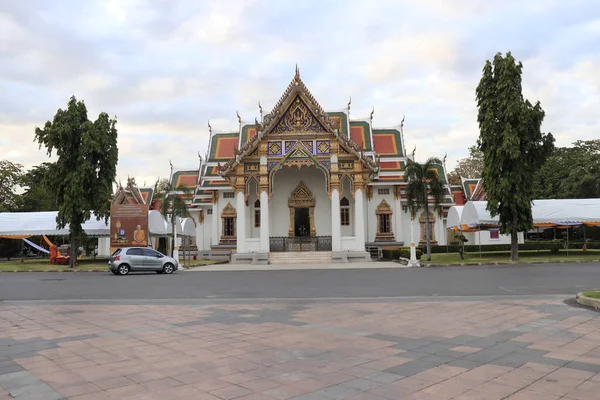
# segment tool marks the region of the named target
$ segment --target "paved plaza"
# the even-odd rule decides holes
[[[565,296],[507,297],[501,298],[423,298],[314,300],[242,300],[136,301],[0,302],[0,399],[129,399],[270,400],[275,399],[456,400],[597,399],[600,392],[600,313],[565,304]]]

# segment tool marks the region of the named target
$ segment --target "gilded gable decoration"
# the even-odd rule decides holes
[[[271,131],[273,133],[287,133],[310,132],[328,132],[321,123],[317,120],[303,100],[297,95],[295,99],[289,108],[285,112],[280,120]]]
[[[391,207],[389,204],[385,199],[383,199],[376,209],[376,214],[392,214],[393,212]]]
[[[237,215],[235,208],[230,204],[232,203],[228,203],[224,208],[221,215],[223,218],[230,217],[236,217]]]

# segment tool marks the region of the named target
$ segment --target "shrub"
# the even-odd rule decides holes
[[[409,259],[410,257],[410,248],[388,248],[382,250],[382,258],[389,260],[397,260],[401,257]],[[416,258],[420,260],[422,255],[421,249],[417,248],[416,251]]]

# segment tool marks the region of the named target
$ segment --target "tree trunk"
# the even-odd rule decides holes
[[[517,214],[515,213],[514,212],[513,217],[511,235],[511,261],[516,262],[514,261],[518,261],[518,241],[517,220]]]
[[[77,257],[78,249],[77,236],[75,233],[71,233],[70,236],[70,246],[71,250],[70,252],[69,267],[72,268],[76,267],[77,263]]]
[[[427,184],[424,184],[424,202],[426,219],[425,223],[426,237],[426,245],[427,257],[427,261],[431,261],[431,247],[429,217],[428,199],[427,190]]]
[[[171,217],[172,232],[171,243],[171,256],[173,259],[174,254],[175,240],[175,217],[173,214]]]
[[[429,212],[428,205],[427,203],[425,209],[426,219],[425,223],[426,235],[426,241],[427,257],[427,261],[431,261],[431,230],[429,218]]]

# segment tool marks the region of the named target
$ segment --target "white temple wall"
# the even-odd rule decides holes
[[[275,237],[288,236],[290,214],[288,204],[288,200],[294,190],[301,181],[307,186],[312,193],[315,200],[315,227],[317,236],[331,236],[331,201],[327,195],[326,190],[325,177],[323,172],[315,167],[303,167],[299,169],[295,167],[284,167],[276,172],[273,178],[273,192],[272,199],[269,204],[270,208],[269,213],[269,237]]]

